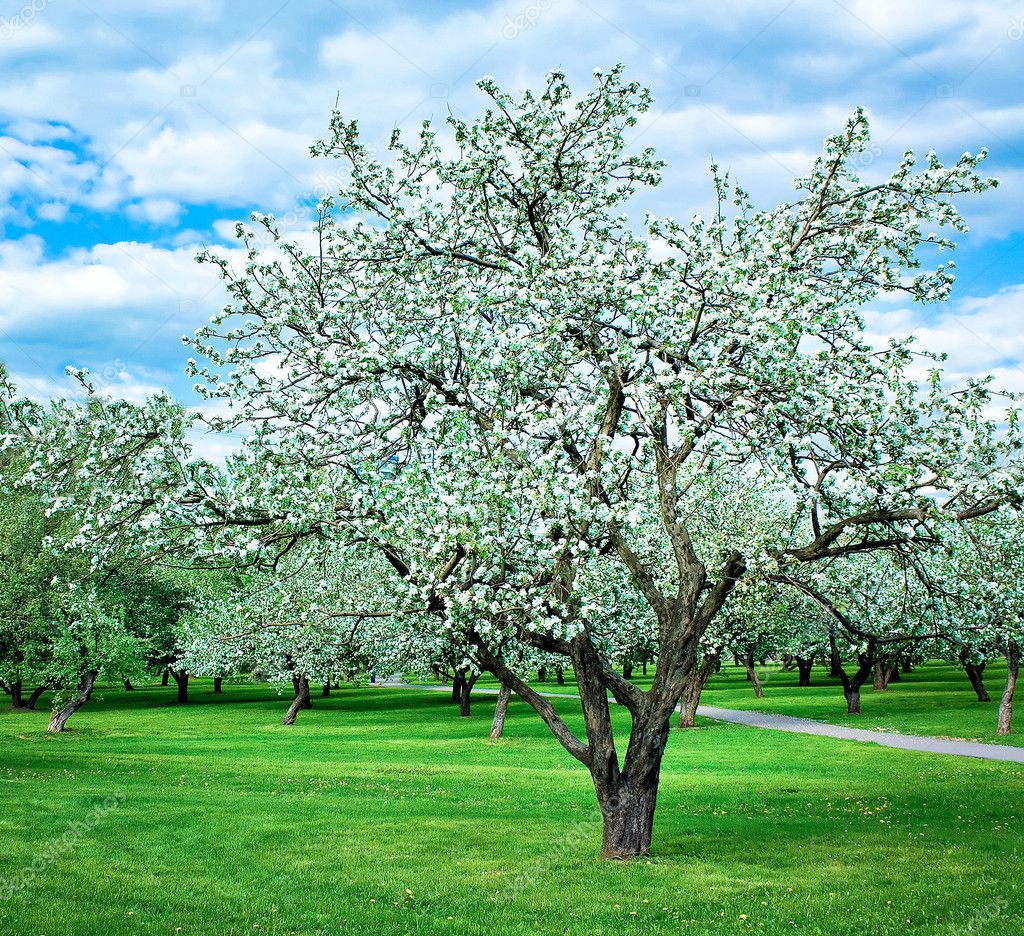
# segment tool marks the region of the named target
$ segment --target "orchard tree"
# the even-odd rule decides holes
[[[870,139],[865,114],[856,112],[801,178],[793,202],[762,210],[715,168],[712,175],[715,203],[708,218],[628,220],[626,204],[639,186],[658,184],[663,167],[650,150],[630,153],[626,139],[651,97],[616,70],[597,74],[594,89],[575,99],[562,73],[516,100],[488,79],[479,84],[491,105],[477,121],[452,119],[445,143],[428,124],[411,144],[394,134],[386,163],[360,144],[357,125],[337,115],[315,154],[343,160],[351,180],[323,207],[311,246],[285,241],[264,218],[273,246],[261,255],[252,232],[240,231],[249,256],[242,269],[214,255],[233,301],[193,342],[199,357],[189,368],[211,399],[232,407],[213,427],[252,430],[229,485],[189,459],[168,403],[152,403],[111,427],[112,405],[94,401],[93,499],[83,534],[99,540],[119,523],[148,524],[166,541],[237,556],[276,553],[304,537],[327,536],[376,548],[397,574],[396,612],[474,647],[474,658],[534,708],[567,752],[589,770],[604,819],[602,856],[625,859],[648,851],[670,715],[695,678],[702,637],[747,571],[797,578],[796,568],[853,554],[911,549],[938,513],[976,516],[1017,495],[1016,431],[1003,437],[987,414],[994,395],[983,381],[949,394],[935,372],[924,387],[910,375],[916,357],[909,341],[870,347],[858,309],[884,292],[928,302],[946,298],[953,279],[950,264],[923,266],[923,252],[953,246],[940,229],[965,230],[952,199],[992,187],[976,170],[985,153],[944,165],[931,153],[921,164],[908,152],[890,176],[861,181],[855,168]],[[618,613],[592,584],[607,574],[627,582],[656,636],[657,670],[646,692],[618,672],[598,633]],[[708,534],[698,519],[717,481],[738,471],[767,488],[787,488],[769,538]],[[576,671],[586,735],[578,738],[549,703],[502,660],[512,641],[564,657]],[[620,758],[609,710],[610,693],[632,719],[625,753]],[[62,462],[39,447],[39,458],[57,477]],[[379,465],[399,466],[385,483]]]

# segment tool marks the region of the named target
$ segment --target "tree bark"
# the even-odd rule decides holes
[[[48,683],[43,683],[34,690],[30,695],[25,705],[28,710],[35,710],[37,702],[45,692],[49,690],[50,686]]]
[[[134,689],[131,683],[130,679],[124,679],[123,683],[125,691],[133,691]]]
[[[833,678],[841,678],[842,663],[834,632],[829,632],[829,639],[830,675]]]
[[[463,691],[464,681],[463,676],[461,672],[454,672],[452,679],[451,701],[456,704],[460,703]]]
[[[304,676],[298,676],[293,678],[293,682],[296,692],[295,696],[286,713],[283,720],[283,725],[294,725],[299,709],[308,709],[312,707],[309,691],[309,686],[308,679]]]
[[[883,692],[887,690],[888,686],[887,672],[888,666],[882,661],[875,661],[873,668],[873,690]]]
[[[963,665],[966,673],[979,701],[985,703],[991,702],[991,698],[984,684],[983,676],[986,665],[984,661],[979,664],[967,661]]]
[[[499,739],[503,736],[504,724],[511,693],[511,689],[503,683],[500,688],[495,708],[495,712],[489,737],[493,740]]]
[[[847,713],[860,715],[861,711],[860,689],[874,671],[875,659],[875,641],[872,637],[868,642],[868,647],[866,651],[858,654],[858,668],[851,679],[844,666],[840,665],[839,674],[847,704]]]
[[[75,696],[60,710],[53,710],[47,731],[51,733],[59,733],[64,731],[67,722],[73,714],[81,708],[90,698],[98,674],[97,670],[90,670],[82,676]]]
[[[814,655],[807,657],[795,656],[798,672],[798,685],[801,687],[807,687],[811,685],[811,679],[814,662]]]
[[[559,665],[556,669],[556,681],[557,685],[561,686],[565,686],[565,677],[564,668]]]
[[[745,669],[747,678],[753,686],[755,697],[762,698],[764,694],[762,684],[756,671],[753,653],[746,653],[743,658],[743,662]]]
[[[537,671],[537,678],[539,682],[547,682],[547,671],[546,667],[539,667]]]
[[[678,728],[694,728],[697,710],[702,692],[711,674],[717,666],[720,658],[718,654],[714,654],[704,659],[699,667],[684,687],[680,701],[680,710],[678,722]]]
[[[165,669],[162,674],[161,683],[162,686],[167,686],[169,681],[169,670]]]
[[[188,702],[188,687],[189,675],[188,671],[183,670],[179,671],[171,670],[171,675],[175,682],[177,689],[176,702],[180,705]]]
[[[1015,641],[1009,640],[1005,656],[1007,661],[1007,679],[998,712],[997,734],[1001,736],[1009,735],[1012,730],[1012,708],[1015,689],[1018,677],[1021,658],[1020,646]]]
[[[324,681],[322,691],[322,697],[330,697],[331,693],[331,684],[330,677]]]
[[[213,691],[216,695],[222,693],[222,682],[223,678],[218,676],[219,677],[214,677],[213,687]]]
[[[633,673],[633,664],[631,661],[623,662],[622,670],[622,674],[625,679],[632,679]]]
[[[14,709],[24,709],[22,690],[23,690],[23,684],[21,679],[17,679],[11,683],[9,688],[11,697],[11,707]]]
[[[479,677],[479,673],[468,678],[463,675],[463,685],[461,695],[459,701],[459,711],[460,717],[470,717],[471,713],[471,695],[472,689]]]

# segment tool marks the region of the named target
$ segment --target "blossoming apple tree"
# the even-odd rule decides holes
[[[95,487],[92,533],[123,523],[150,524],[169,539],[219,551],[229,560],[282,553],[308,537],[376,548],[396,573],[396,611],[472,647],[476,664],[492,672],[536,710],[565,750],[589,770],[604,819],[602,856],[629,857],[648,851],[670,715],[694,678],[701,639],[744,574],[769,568],[788,578],[796,567],[878,550],[899,551],[925,537],[937,512],[968,519],[1016,496],[1016,433],[1000,436],[988,411],[994,395],[983,381],[949,393],[936,371],[924,386],[911,375],[916,352],[908,341],[870,347],[858,309],[883,292],[934,302],[950,292],[953,266],[928,257],[953,245],[942,229],[965,230],[953,200],[992,187],[977,171],[984,152],[944,164],[932,153],[920,163],[908,152],[889,176],[862,181],[855,167],[870,138],[866,116],[857,111],[795,184],[793,201],[763,210],[716,168],[708,217],[630,219],[626,208],[637,187],[657,184],[664,168],[651,150],[631,152],[627,138],[651,99],[616,67],[575,98],[563,74],[553,72],[542,89],[514,98],[488,79],[479,84],[490,106],[476,121],[451,118],[447,140],[428,124],[411,143],[395,133],[385,160],[360,143],[357,124],[337,114],[315,154],[342,160],[350,181],[323,209],[311,243],[288,242],[263,218],[272,247],[261,253],[251,232],[241,231],[248,259],[240,268],[212,253],[233,300],[194,340],[193,374],[211,399],[232,407],[213,427],[245,429],[249,441],[228,485],[179,455],[155,409],[116,430],[95,464],[116,467],[126,451],[144,464],[132,496]],[[719,480],[735,472],[785,490],[770,537],[752,548],[748,535],[707,535],[698,521]],[[598,635],[619,612],[604,600],[608,575],[628,589],[656,637],[657,670],[646,692],[620,674]],[[504,659],[515,642],[566,658],[575,669],[586,725],[581,738]],[[632,727],[621,757],[609,710],[609,693],[629,712]]]

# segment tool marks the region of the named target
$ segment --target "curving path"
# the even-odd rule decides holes
[[[810,734],[879,745],[907,750],[963,756],[991,760],[1024,763],[1024,747],[973,742],[861,729],[821,722],[812,719],[753,711],[738,710],[702,705],[697,710],[698,715],[719,721],[773,730]],[[374,685],[383,687],[451,691],[449,686],[416,686],[390,679]],[[549,698],[579,698],[577,694],[548,692],[539,693]],[[497,694],[497,689],[482,688],[474,690],[474,695]]]

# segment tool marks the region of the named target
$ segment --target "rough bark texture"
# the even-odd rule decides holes
[[[11,696],[11,706],[15,709],[20,709],[24,707],[22,692],[23,684],[21,678],[12,682],[9,687],[9,691]]]
[[[1008,669],[1005,689],[999,706],[997,732],[1001,736],[1009,735],[1012,730],[1012,708],[1015,689],[1018,677],[1021,658],[1020,646],[1012,639],[1008,644],[1006,655]]]
[[[92,669],[82,676],[76,694],[61,710],[53,710],[47,731],[51,733],[58,733],[64,731],[68,719],[90,699],[98,672]]]
[[[747,680],[751,682],[754,691],[755,697],[760,698],[764,695],[762,684],[756,671],[754,658],[752,653],[748,653],[743,658],[743,664],[745,668]]]
[[[807,657],[795,656],[798,672],[798,685],[801,687],[807,687],[811,685],[811,679],[814,662],[814,656]]]
[[[984,661],[978,664],[968,661],[963,664],[965,671],[972,686],[977,696],[978,701],[985,703],[991,702],[991,698],[984,684],[983,676],[986,665]]]
[[[462,674],[460,672],[456,672],[452,678],[452,682],[451,699],[452,703],[459,704],[463,693],[464,681]]]
[[[511,689],[507,686],[503,684],[500,688],[495,708],[495,712],[489,737],[493,740],[499,739],[503,736],[504,724],[508,706],[511,695]]]
[[[284,717],[283,722],[284,725],[294,725],[299,709],[308,709],[312,707],[309,691],[309,686],[308,679],[304,676],[298,676],[293,678],[293,685],[296,692],[295,696]]]

